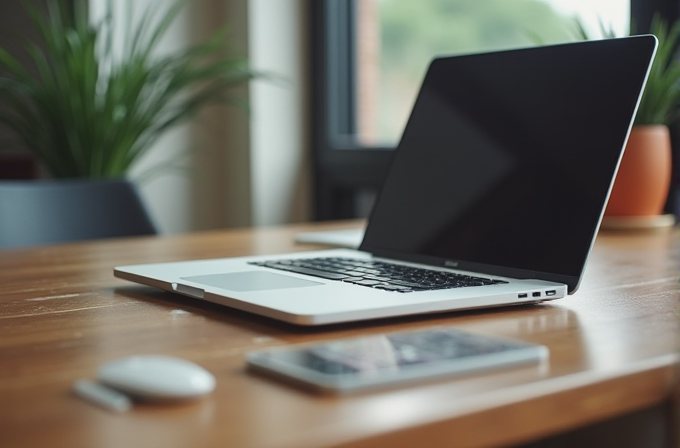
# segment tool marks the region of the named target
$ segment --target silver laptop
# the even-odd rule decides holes
[[[314,325],[427,313],[540,302],[562,298],[576,291],[598,228],[656,47],[654,36],[631,37],[435,59],[429,68],[358,250],[340,249],[275,255],[115,267],[116,277],[296,324]]]

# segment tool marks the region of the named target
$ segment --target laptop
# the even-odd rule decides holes
[[[577,291],[601,219],[656,48],[656,38],[649,35],[433,59],[429,67],[358,249],[331,249],[296,253],[115,267],[116,277],[299,325],[317,325],[409,315],[543,302],[564,297]]]

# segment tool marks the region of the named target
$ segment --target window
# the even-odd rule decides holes
[[[675,0],[418,0],[325,0],[311,2],[312,14],[312,130],[316,190],[315,215],[316,219],[338,219],[366,216],[389,164],[392,152],[401,134],[429,61],[433,56],[495,50],[545,43],[565,42],[579,38],[576,17],[590,36],[598,37],[602,28],[613,31],[617,35],[627,35],[630,16],[639,24],[648,23],[655,10],[675,19],[678,7]]]
[[[357,0],[357,21],[356,70],[357,94],[356,116],[357,124],[356,135],[361,145],[395,146],[402,132],[429,62],[434,56],[487,51],[574,40],[578,34],[574,17],[580,17],[585,26],[599,28],[597,17],[604,17],[603,26],[615,28],[618,35],[627,34],[629,11],[628,0],[618,0],[578,2],[570,0],[431,0]]]

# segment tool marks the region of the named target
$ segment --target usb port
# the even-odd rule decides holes
[[[518,296],[518,298],[527,298],[528,296],[528,294],[526,293],[519,293]]]
[[[532,297],[540,297],[541,295],[541,293],[539,292],[533,292],[532,295]]]
[[[556,290],[549,290],[545,292],[545,295],[548,296],[552,296],[556,295]]]

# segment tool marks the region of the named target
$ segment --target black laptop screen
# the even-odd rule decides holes
[[[433,259],[463,268],[468,264],[499,267],[579,278],[595,233],[632,118],[654,46],[652,36],[637,37],[436,59],[429,69],[371,218],[361,249],[408,259]]]

